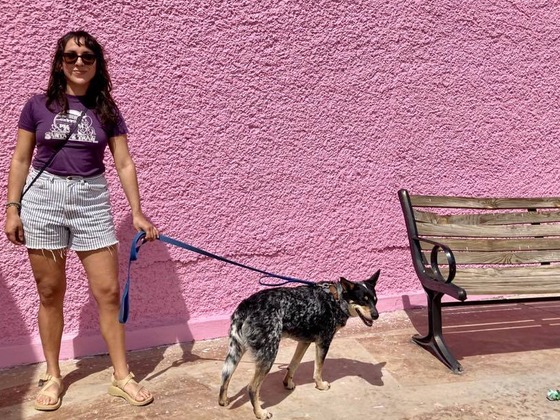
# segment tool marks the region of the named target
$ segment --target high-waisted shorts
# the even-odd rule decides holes
[[[26,247],[30,249],[43,249],[52,250],[65,248],[77,251],[90,251],[107,247],[118,243],[114,225],[107,182],[104,175],[86,178],[77,176],[56,176],[44,171],[22,198],[21,218],[24,229]],[[38,172],[32,169],[27,179],[26,186],[33,180]]]

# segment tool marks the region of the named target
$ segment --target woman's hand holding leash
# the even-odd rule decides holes
[[[152,241],[159,238],[159,233],[157,229],[144,215],[140,213],[141,214],[133,215],[133,225],[139,232],[141,231],[145,232],[144,241]]]

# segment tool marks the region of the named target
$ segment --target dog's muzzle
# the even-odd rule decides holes
[[[354,308],[359,317],[366,326],[370,327],[373,325],[373,321],[379,318],[379,315],[375,307],[372,311],[370,307],[368,311],[364,311],[363,307],[359,306],[355,306]]]

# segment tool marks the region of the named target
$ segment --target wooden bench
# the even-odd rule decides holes
[[[411,195],[405,190],[399,190],[399,197],[406,225],[414,268],[427,295],[428,305],[428,333],[424,336],[415,335],[413,341],[430,351],[456,374],[464,370],[446,345],[442,333],[442,307],[449,304],[500,303],[531,299],[548,300],[560,298],[560,265],[554,263],[560,262],[560,197],[526,198],[480,198],[441,196]],[[465,302],[470,295],[483,295],[494,299]],[[441,302],[444,294],[456,298],[455,302]],[[533,295],[521,298],[517,295]]]

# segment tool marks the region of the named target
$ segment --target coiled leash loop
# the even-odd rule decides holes
[[[314,285],[317,283],[310,281],[276,274],[255,268],[226,258],[209,252],[191,245],[163,235],[159,235],[158,239],[169,244],[215,259],[227,263],[259,273],[264,275],[259,279],[259,283],[264,286],[278,286],[290,283],[300,283],[310,285]],[[146,242],[145,237],[145,232],[139,231],[132,240],[128,268],[127,280],[124,287],[121,302],[119,314],[119,322],[123,324],[127,322],[130,307],[129,303],[130,273],[131,263],[137,260],[140,247]],[[265,278],[275,278],[285,281],[276,283],[266,283],[261,280]]]

